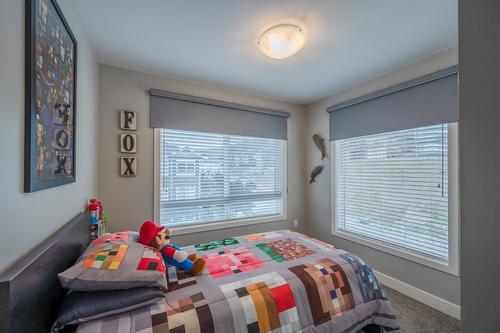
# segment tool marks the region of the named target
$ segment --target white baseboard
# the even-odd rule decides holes
[[[389,276],[380,272],[374,270],[375,274],[381,283],[397,291],[426,305],[444,313],[452,317],[460,320],[460,306],[424,291],[406,283]]]

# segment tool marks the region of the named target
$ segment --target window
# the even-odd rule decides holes
[[[159,219],[161,224],[180,229],[188,227],[218,223],[224,225],[231,221],[245,220],[245,225],[249,222],[262,222],[285,218],[285,182],[284,169],[285,140],[195,132],[165,129],[159,129]]]
[[[456,237],[457,204],[456,199],[458,191],[456,185],[457,169],[456,124],[439,124],[430,126],[338,140],[333,142],[332,146],[334,159],[334,204],[335,232],[341,236],[346,235],[366,245],[377,245],[384,249],[390,249],[411,258],[418,258],[449,267],[452,260],[455,265],[456,255],[455,251]]]

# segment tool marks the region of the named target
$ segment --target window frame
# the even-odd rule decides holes
[[[337,189],[335,168],[336,164],[335,144],[330,142],[331,164],[331,234],[338,237],[405,259],[442,271],[455,276],[459,276],[459,225],[460,221],[459,200],[459,161],[458,122],[448,123],[448,262],[446,262],[408,251],[400,247],[391,245],[387,243],[364,237],[360,235],[348,232],[340,229],[336,219],[336,197]]]
[[[175,234],[179,235],[234,227],[282,221],[287,220],[287,194],[288,190],[287,183],[287,140],[283,140],[283,150],[282,152],[283,160],[281,164],[282,169],[281,173],[282,177],[281,202],[283,209],[281,214],[277,215],[249,218],[217,221],[181,226],[169,227]],[[161,144],[160,140],[161,134],[160,135],[161,128],[154,128],[154,197],[153,214],[154,220],[160,222],[160,198],[161,200],[160,191],[160,148]]]

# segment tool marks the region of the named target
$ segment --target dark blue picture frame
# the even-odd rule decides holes
[[[24,192],[32,192],[65,184],[76,182],[76,109],[77,75],[77,42],[60,8],[55,0],[25,0],[25,141]],[[40,91],[45,92],[49,89],[43,85],[54,87],[65,87],[60,92],[58,100],[49,96],[43,113],[40,106]],[[49,70],[43,69],[50,60],[43,57],[51,54],[51,59],[58,58],[54,67]],[[54,38],[49,32],[57,31],[59,38],[54,45],[50,44]],[[45,140],[43,144],[44,151],[40,152],[41,138]],[[68,41],[71,47],[72,52],[67,52]],[[73,89],[66,89],[70,81]],[[42,45],[40,40],[47,36]],[[44,22],[42,27],[39,22]],[[55,30],[50,30],[55,26]]]

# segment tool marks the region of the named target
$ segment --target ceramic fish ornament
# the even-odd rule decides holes
[[[323,160],[325,158],[326,154],[326,148],[324,140],[325,139],[318,134],[314,134],[312,138],[313,138],[314,143],[316,146],[320,151],[322,156],[321,155],[321,160]]]
[[[315,182],[315,178],[323,171],[324,167],[323,165],[319,165],[321,166],[316,166],[312,171],[310,176],[310,180],[309,184],[313,184],[311,183]]]

